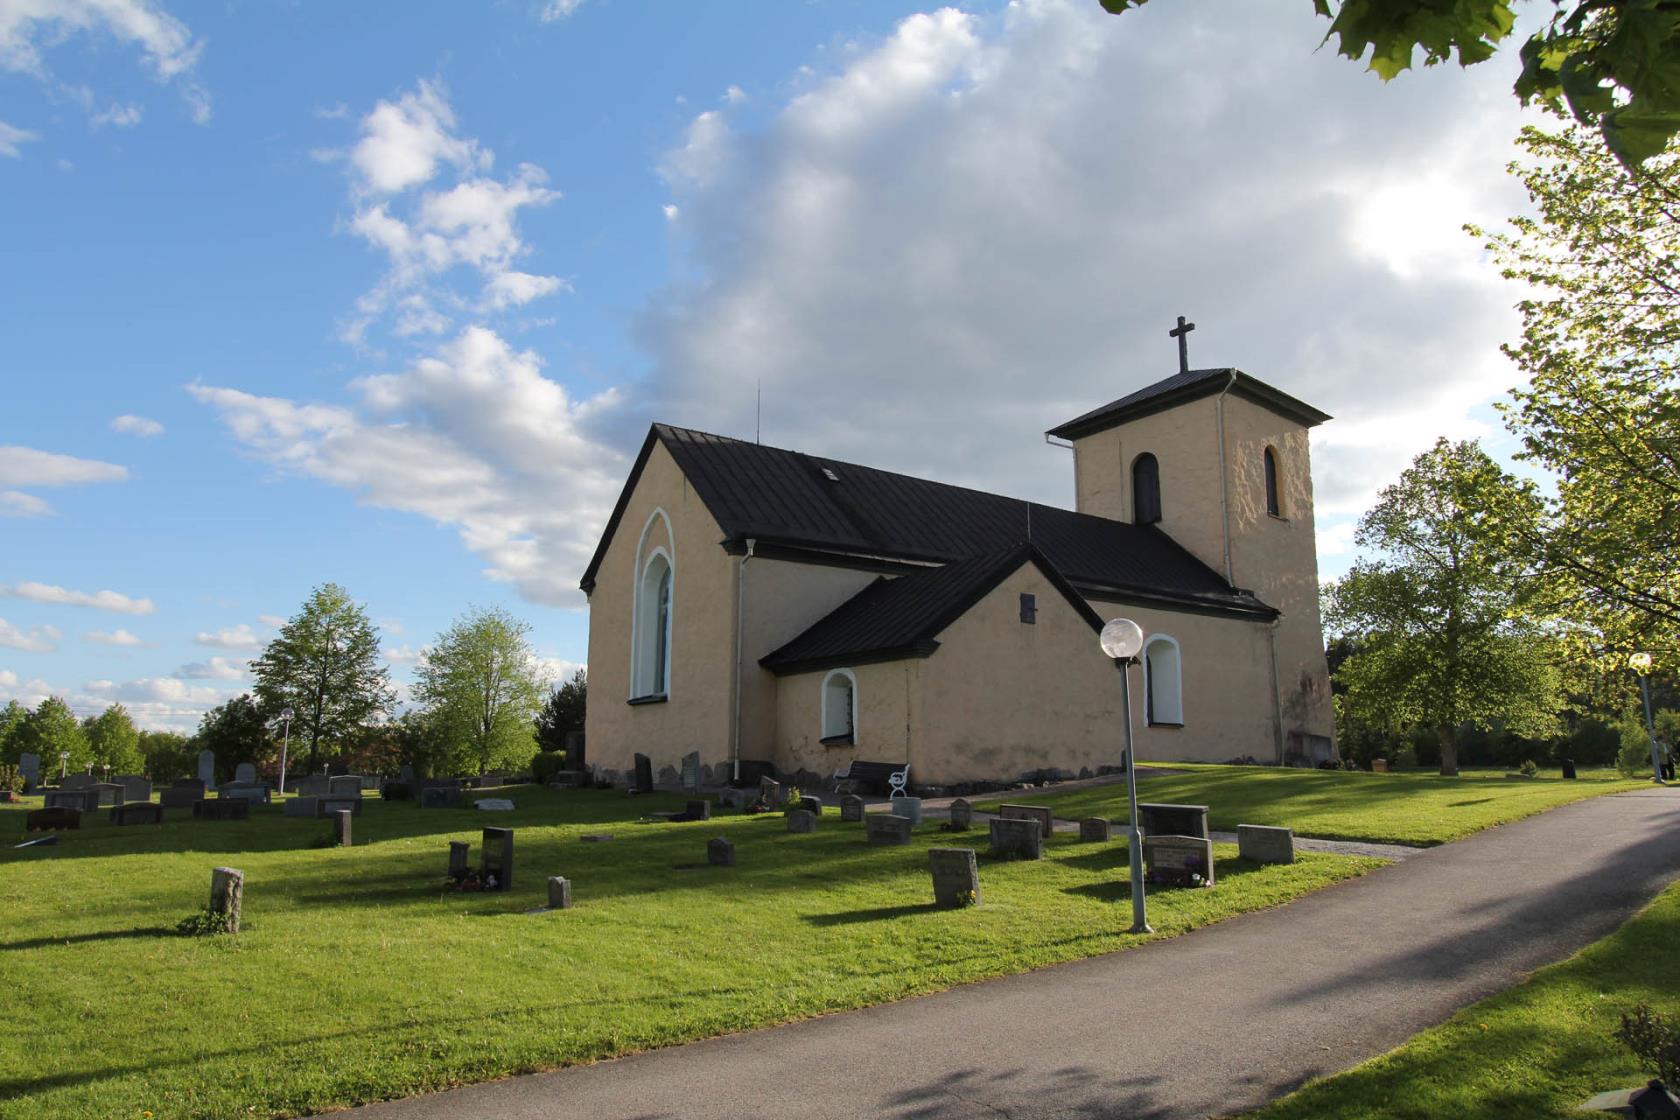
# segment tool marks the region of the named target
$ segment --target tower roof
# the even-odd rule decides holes
[[[1067,439],[1076,439],[1201,398],[1227,391],[1309,428],[1330,419],[1329,415],[1235,368],[1225,367],[1180,372],[1095,409],[1049,430],[1046,435]]]

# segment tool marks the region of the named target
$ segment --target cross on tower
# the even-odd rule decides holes
[[[1180,372],[1189,372],[1189,367],[1187,353],[1187,334],[1197,328],[1194,323],[1187,323],[1185,317],[1181,315],[1177,317],[1177,328],[1169,330],[1169,336],[1177,339],[1178,343],[1180,366]]]

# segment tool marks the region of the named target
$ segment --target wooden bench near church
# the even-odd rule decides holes
[[[907,796],[907,784],[910,767],[908,763],[894,763],[853,760],[848,767],[836,772],[832,777],[838,791],[843,783],[850,787],[842,792],[853,792],[862,787],[885,788],[891,798]]]

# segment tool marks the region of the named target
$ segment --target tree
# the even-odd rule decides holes
[[[17,732],[28,714],[28,710],[14,698],[0,709],[0,761],[14,764],[18,762],[19,749],[15,740]]]
[[[331,582],[315,589],[298,614],[288,621],[251,666],[255,679],[255,694],[263,709],[276,715],[289,706],[295,713],[294,731],[308,744],[308,768],[318,767],[323,742],[340,744],[365,724],[389,710],[394,700],[385,667],[379,664],[379,638],[363,607],[353,602],[344,589]]]
[[[1552,0],[1552,17],[1521,46],[1523,69],[1513,88],[1524,104],[1537,100],[1569,109],[1579,121],[1597,126],[1610,149],[1629,167],[1659,154],[1680,128],[1680,14],[1673,0]],[[1312,0],[1315,12],[1331,21],[1324,42],[1337,38],[1339,54],[1358,62],[1370,51],[1369,69],[1386,81],[1409,69],[1420,48],[1426,67],[1454,59],[1466,67],[1489,60],[1513,32],[1517,11],[1516,0]],[[1101,0],[1103,7],[1115,15],[1143,4],[1146,0]]]
[[[161,782],[196,776],[196,764],[188,737],[175,732],[163,731],[140,731],[138,738],[139,751],[144,760],[144,771],[155,781]]]
[[[463,737],[482,773],[494,763],[523,767],[536,747],[532,721],[544,701],[544,682],[527,638],[530,627],[499,608],[471,610],[440,636],[417,669],[415,695],[454,736]]]
[[[23,719],[14,735],[14,744],[19,752],[34,752],[40,756],[42,777],[54,772],[60,765],[60,755],[67,752],[69,756],[65,763],[69,772],[76,773],[85,771],[91,761],[88,741],[68,704],[59,697],[52,696],[45,699]]]
[[[552,689],[535,719],[535,731],[540,751],[565,752],[567,733],[574,731],[582,731],[585,725],[587,682],[586,668],[579,668],[565,681]]]
[[[278,758],[278,746],[271,738],[268,718],[250,694],[243,694],[205,712],[189,748],[192,753],[208,749],[215,753],[218,771],[231,775],[240,763],[263,764]]]
[[[1507,492],[1504,502],[1517,505],[1523,492],[1474,442],[1450,443],[1444,439],[1418,457],[1360,521],[1356,541],[1379,556],[1361,560],[1326,594],[1327,620],[1333,632],[1352,641],[1355,650],[1337,670],[1347,713],[1367,724],[1396,732],[1420,725],[1433,730],[1441,745],[1440,773],[1457,774],[1458,736],[1462,725],[1499,726],[1520,734],[1543,734],[1552,729],[1561,697],[1548,639],[1526,615],[1524,567],[1470,532],[1467,510],[1484,504],[1489,491]]]
[[[1536,520],[1494,505],[1480,512],[1487,531],[1501,533],[1545,581],[1556,610],[1577,625],[1577,637],[1602,651],[1680,651],[1680,390],[1675,359],[1680,346],[1680,155],[1672,150],[1632,171],[1615,161],[1597,136],[1577,126],[1553,133],[1526,127],[1518,140],[1532,162],[1511,165],[1537,206],[1538,218],[1513,218],[1511,230],[1488,241],[1506,276],[1524,283],[1534,294],[1522,301],[1523,339],[1504,348],[1530,380],[1504,409],[1506,424],[1525,445],[1521,457],[1552,472],[1557,486]]]
[[[143,759],[139,749],[139,733],[125,707],[119,703],[111,705],[97,717],[89,717],[82,725],[88,741],[91,758],[97,767],[108,766],[112,772],[119,774],[138,773],[143,765]]]

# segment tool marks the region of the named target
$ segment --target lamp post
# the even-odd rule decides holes
[[[1136,787],[1136,762],[1133,741],[1130,701],[1129,670],[1143,647],[1143,633],[1139,625],[1129,619],[1117,618],[1108,622],[1100,634],[1100,645],[1105,654],[1115,660],[1121,672],[1123,725],[1130,829],[1129,834],[1129,863],[1133,917],[1132,933],[1152,933],[1147,921],[1142,845]]]
[[[70,755],[68,751],[61,751],[59,755],[61,763],[61,782],[67,775],[67,765]]]
[[[289,725],[294,715],[294,710],[288,706],[284,708],[280,714],[283,725],[283,743],[279,774],[279,793],[284,796],[286,788],[285,784],[289,743]]]
[[[1663,783],[1661,760],[1654,729],[1654,723],[1650,701],[1648,680],[1653,658],[1649,653],[1640,652],[1630,656],[1629,665],[1640,677],[1643,705],[1653,768],[1653,781],[1659,784]]]

